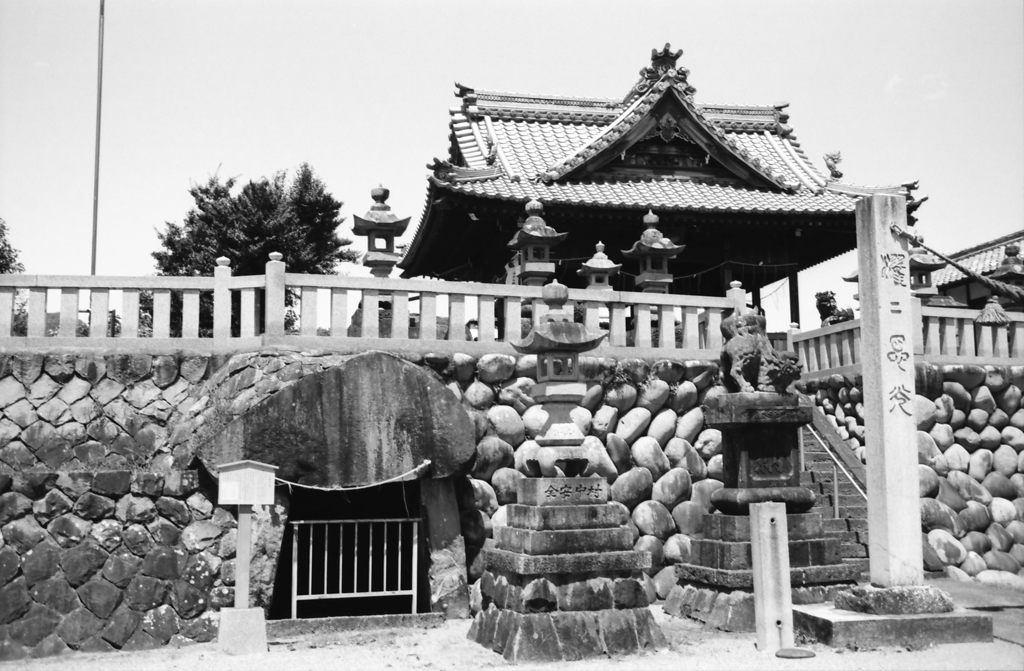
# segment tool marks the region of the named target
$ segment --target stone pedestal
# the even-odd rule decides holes
[[[702,534],[691,541],[691,562],[676,565],[677,583],[663,606],[669,614],[693,618],[724,630],[754,632],[754,586],[750,517],[746,516],[708,514],[703,517]],[[787,514],[790,575],[793,604],[820,603],[832,599],[836,593],[854,585],[859,568],[842,563],[839,539],[827,538],[823,528],[821,515],[817,513]]]
[[[218,650],[230,655],[246,655],[266,652],[268,648],[266,630],[265,614],[263,608],[239,608],[225,608],[220,611],[220,619],[218,631]]]
[[[484,549],[486,569],[480,581],[484,608],[476,617],[467,637],[502,654],[510,662],[574,660],[652,650],[665,645],[665,638],[650,612],[641,572],[651,564],[650,553],[632,550],[632,536],[618,507],[608,505],[608,483],[601,477],[529,478],[517,482],[518,503],[508,505],[508,526],[495,528],[495,548]]]
[[[761,392],[741,392],[712,397],[704,407],[706,425],[722,431],[724,487],[712,494],[712,503],[722,512],[732,515],[746,515],[751,503],[772,502],[786,503],[787,513],[802,513],[814,506],[815,494],[799,484],[799,427],[811,422],[813,407],[799,395]]]

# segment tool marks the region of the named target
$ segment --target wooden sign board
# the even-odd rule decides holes
[[[250,460],[244,460],[219,465],[218,505],[265,505],[274,503],[274,473],[278,467]]]

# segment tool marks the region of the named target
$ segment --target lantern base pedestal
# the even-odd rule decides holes
[[[265,614],[262,608],[225,608],[220,611],[220,619],[218,633],[218,650],[230,655],[241,655],[267,652],[268,648],[266,630]]]

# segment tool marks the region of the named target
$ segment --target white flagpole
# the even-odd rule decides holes
[[[98,218],[98,198],[99,176],[102,87],[103,63],[104,19],[104,8],[105,0],[100,0],[98,66],[95,146],[94,185],[92,231],[91,275],[96,275]]]

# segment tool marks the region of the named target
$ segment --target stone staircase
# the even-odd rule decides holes
[[[835,517],[834,507],[833,460],[813,435],[810,427],[803,427],[804,457],[805,471],[801,473],[801,484],[813,490],[818,498],[812,510],[821,514],[827,535],[841,540],[841,552],[844,562],[858,566],[864,575],[868,570],[867,503],[841,468],[836,470],[839,483],[839,517]],[[839,440],[829,443],[833,449],[849,450]],[[822,435],[823,440],[829,440],[828,435]],[[857,483],[865,490],[862,482]]]

